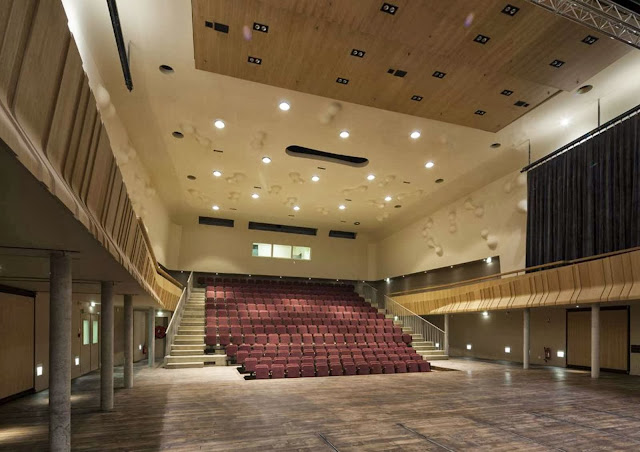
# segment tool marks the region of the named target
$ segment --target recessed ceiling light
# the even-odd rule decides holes
[[[501,147],[501,143],[496,143],[498,142],[491,144],[490,147],[494,149],[496,149],[500,147]]]
[[[164,74],[170,74],[174,72],[174,70],[171,66],[163,64],[164,65],[160,65],[159,68],[160,72]]]
[[[339,209],[341,210],[345,210],[346,208],[346,206],[344,205],[339,205]]]
[[[593,86],[591,85],[583,85],[585,86],[581,86],[576,92],[578,94],[585,94],[589,92],[593,89]]]
[[[255,193],[254,193],[250,196],[254,199],[258,199],[259,198],[259,194]]]
[[[284,111],[288,111],[290,108],[290,104],[287,102],[284,101],[279,104],[279,106],[280,110]]]
[[[262,159],[262,162],[266,164],[272,163],[270,162],[272,161],[270,157],[266,156],[265,155]]]
[[[387,202],[388,202],[392,200],[392,197],[391,196],[387,196],[383,199]]]
[[[300,207],[296,205],[297,206],[293,206],[293,210],[295,211],[299,211],[300,209]]]
[[[560,125],[564,127],[568,126],[570,123],[570,119],[568,118],[562,118],[560,122]]]
[[[196,180],[196,176],[193,175],[189,175],[188,174],[187,179],[192,180]]]
[[[218,170],[214,170],[213,172],[213,176],[218,177],[220,177],[222,174],[222,172]]]
[[[434,167],[434,163],[431,161],[430,161],[425,164],[425,168],[429,169]]]
[[[219,210],[219,206],[215,205],[214,206],[213,204],[212,209],[215,211]]]
[[[173,131],[175,132],[172,132],[173,137],[180,139],[184,137],[184,134],[178,131]]]
[[[350,135],[350,133],[348,131],[344,130],[340,132],[339,136],[344,139],[348,138]]]
[[[444,179],[440,178],[438,179],[437,180],[436,178],[435,183],[438,183],[439,184],[444,182]]]
[[[410,136],[412,139],[416,139],[420,137],[421,135],[422,134],[418,131],[413,131],[410,135]]]
[[[358,225],[362,224],[361,223],[357,221],[353,223],[355,224],[354,225],[358,226]]]
[[[367,177],[367,180],[372,181],[375,179],[375,175],[371,174],[370,173]]]
[[[316,182],[320,180],[319,176],[315,175],[311,177],[311,180],[314,182]]]
[[[214,122],[214,126],[219,129],[223,129],[225,126],[225,125],[224,121],[218,119]]]

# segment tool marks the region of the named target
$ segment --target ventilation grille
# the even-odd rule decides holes
[[[295,145],[291,145],[286,148],[286,153],[291,156],[321,160],[356,167],[363,167],[365,166],[370,162],[365,158],[331,153]]]
[[[265,231],[286,233],[295,234],[317,236],[317,229],[304,227],[284,225],[264,223],[254,222],[249,222],[248,229]]]
[[[329,237],[348,239],[356,239],[357,233],[353,232],[330,230],[329,233]]]
[[[218,218],[207,217],[199,216],[199,224],[207,225],[211,226],[234,227],[234,220]]]

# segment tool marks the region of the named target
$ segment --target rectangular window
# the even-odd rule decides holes
[[[98,320],[94,320],[93,323],[93,339],[92,343],[95,344],[99,343],[98,342],[98,333],[99,335],[98,326]]]
[[[252,252],[252,256],[261,257],[271,257],[272,255],[272,246],[271,244],[257,243],[253,243]]]
[[[293,259],[302,260],[311,260],[311,248],[309,247],[297,246],[293,246]]]
[[[88,320],[83,320],[83,345],[89,345],[90,343],[90,321]]]
[[[291,259],[292,257],[292,246],[288,245],[280,245],[274,244],[273,247],[273,257],[276,258],[280,258]]]

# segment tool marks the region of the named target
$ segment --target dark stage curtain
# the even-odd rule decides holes
[[[570,260],[633,247],[640,246],[640,114],[636,114],[567,151],[535,167],[528,172],[528,205],[526,262],[528,267],[562,260]]]

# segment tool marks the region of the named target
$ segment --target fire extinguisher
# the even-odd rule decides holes
[[[143,345],[142,352],[145,356],[147,353],[147,346],[145,345]]]

